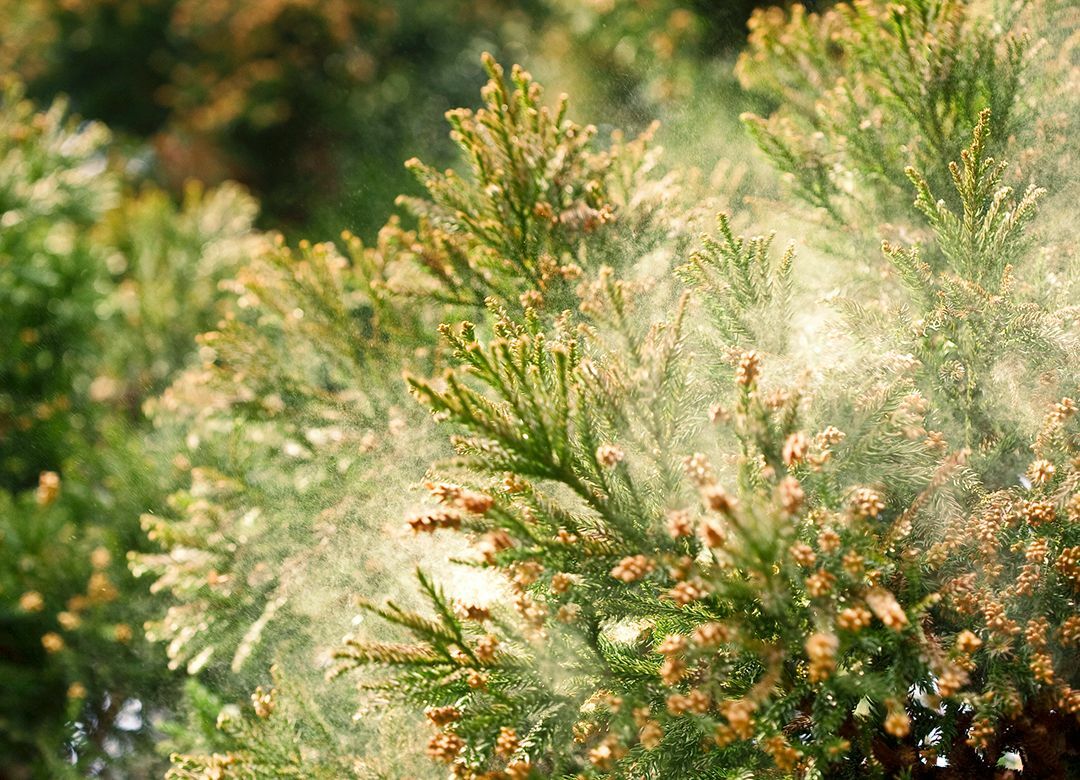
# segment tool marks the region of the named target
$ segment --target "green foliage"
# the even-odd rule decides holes
[[[962,162],[949,165],[963,212],[955,213],[941,200],[935,200],[924,176],[909,168],[908,175],[916,187],[916,206],[925,213],[935,235],[933,265],[923,260],[919,248],[901,248],[885,242],[883,250],[909,294],[916,316],[903,318],[909,331],[897,346],[910,349],[921,362],[922,389],[963,425],[963,440],[967,447],[996,450],[998,457],[1024,458],[1025,447],[1007,396],[996,387],[995,373],[1005,360],[1019,360],[1069,389],[1075,386],[1076,376],[1069,362],[1072,340],[1062,323],[1068,312],[1047,307],[1016,289],[1014,263],[1022,261],[1030,242],[1023,229],[1033,218],[1041,190],[1032,186],[1016,201],[1008,187],[998,187],[1004,165],[985,155],[991,117],[988,109],[981,114],[970,147],[961,153]]]
[[[498,65],[488,59],[492,79],[485,91],[487,110],[455,113],[450,121],[464,157],[474,165],[470,182],[416,164],[433,200],[407,199],[406,206],[420,217],[417,231],[407,231],[393,218],[370,248],[349,233],[342,236],[343,247],[303,242],[296,253],[282,244],[261,253],[227,285],[235,297],[219,328],[200,337],[202,365],[183,374],[152,409],[159,428],[184,432],[187,444],[181,460],[192,484],[172,497],[170,513],[144,517],[144,526],[163,551],[133,557],[134,570],[157,576],[153,590],[165,589],[180,600],[151,630],[154,637],[169,641],[170,662],[193,673],[225,663],[236,673],[260,644],[274,658],[273,626],[296,615],[288,608],[308,566],[323,566],[324,547],[340,537],[371,532],[369,515],[382,498],[370,475],[405,457],[421,463],[435,454],[412,415],[401,412],[405,388],[370,383],[372,373],[397,372],[417,354],[435,355],[433,310],[415,306],[414,298],[473,309],[489,295],[496,306],[544,305],[573,295],[571,280],[583,272],[572,260],[590,263],[621,253],[635,241],[650,249],[675,232],[657,217],[669,190],[651,179],[646,137],[604,153],[593,149],[589,132],[565,118],[565,102],[556,115],[539,104],[540,89],[515,69],[516,91],[511,95]],[[272,575],[285,560],[289,577]],[[378,576],[377,566],[360,577]],[[322,541],[311,548],[312,532]]]
[[[485,90],[486,110],[456,113],[450,120],[464,159],[474,165],[468,180],[413,164],[430,190],[431,200],[407,199],[404,205],[419,218],[416,232],[391,219],[371,248],[346,233],[340,249],[330,244],[265,249],[226,286],[233,296],[218,329],[200,337],[202,364],[179,377],[150,410],[159,430],[184,434],[186,446],[176,460],[191,482],[171,497],[166,514],[144,516],[144,526],[160,550],[132,556],[133,571],[154,576],[153,591],[169,593],[173,606],[150,626],[151,637],[166,641],[171,666],[211,680],[228,673],[234,696],[260,682],[270,661],[291,666],[314,651],[328,618],[318,600],[399,582],[398,552],[387,550],[383,562],[366,541],[382,527],[387,506],[385,473],[418,474],[438,453],[403,386],[373,383],[370,378],[408,366],[432,368],[445,358],[431,336],[439,306],[481,311],[484,298],[497,309],[555,312],[556,303],[573,299],[575,279],[605,258],[622,259],[633,246],[667,263],[684,227],[667,224],[660,212],[673,197],[671,179],[655,178],[647,137],[600,151],[585,129],[539,103],[540,89],[516,69],[512,94],[498,66],[488,61],[492,81]],[[233,772],[260,771],[248,758],[238,758]],[[194,743],[184,748],[196,767],[204,746]],[[386,737],[361,728],[364,738],[383,745]],[[404,493],[390,504],[397,513],[406,509]],[[657,406],[654,423],[673,425]],[[297,623],[307,621],[314,631],[297,632]],[[514,262],[491,260],[511,251]]]
[[[720,214],[718,218],[719,237],[703,236],[701,250],[691,255],[689,263],[677,269],[681,277],[698,289],[725,345],[730,348],[769,344],[771,351],[782,352],[789,332],[786,326],[791,317],[792,270],[795,253],[793,244],[788,247],[775,269],[769,252],[775,235],[745,239],[734,235],[727,214]],[[764,319],[765,315],[780,316],[781,327]]]
[[[378,228],[394,195],[409,183],[398,166],[418,137],[426,147],[439,146],[437,114],[468,97],[476,68],[465,69],[459,59],[464,52],[470,61],[481,49],[471,39],[513,42],[511,24],[525,7],[541,22],[545,15],[532,3],[515,3],[504,9],[458,1],[376,3],[368,0],[274,0],[256,5],[179,0],[54,2],[50,0],[6,0],[0,7],[0,67],[19,74],[40,97],[70,94],[80,112],[155,146],[161,173],[178,191],[191,176],[213,182],[237,177],[259,194],[270,214],[291,224],[321,220],[344,199],[353,204],[353,227],[368,235]],[[403,111],[406,104],[423,109]]]
[[[462,535],[450,554],[476,587],[420,571],[418,601],[396,580],[350,576],[364,614],[333,654],[330,677],[358,674],[362,701],[422,707],[435,728],[427,753],[461,777],[682,776],[936,776],[935,756],[971,776],[989,773],[1007,751],[1018,751],[1031,773],[1066,774],[1075,732],[1075,420],[1072,315],[1029,280],[1033,240],[1026,231],[1039,190],[1014,199],[989,151],[991,111],[975,112],[973,141],[963,149],[965,104],[953,103],[947,142],[960,160],[950,167],[931,144],[909,175],[933,239],[921,247],[884,246],[899,287],[886,278],[873,295],[831,295],[844,320],[824,326],[845,354],[806,350],[800,333],[809,292],[791,250],[774,260],[770,238],[739,238],[727,216],[694,253],[664,199],[649,199],[645,145],[628,157],[630,176],[610,177],[622,152],[591,152],[585,131],[540,104],[539,90],[520,69],[509,79],[491,62],[486,109],[450,114],[468,176],[415,165],[431,199],[402,201],[419,221],[415,234],[392,222],[372,250],[348,242],[347,260],[328,245],[270,253],[239,278],[235,312],[207,339],[206,367],[172,387],[165,405],[213,436],[189,449],[224,469],[196,469],[170,520],[148,522],[166,552],[137,559],[159,576],[155,587],[185,597],[156,629],[191,672],[228,662],[249,688],[269,661],[291,665],[320,645],[314,624],[303,639],[267,630],[284,616],[301,621],[305,600],[349,585],[320,578],[318,568],[344,559],[324,552],[376,529],[367,507],[386,499],[369,477],[411,447],[417,464],[437,453],[393,432],[367,468],[310,434],[336,413],[342,443],[389,412],[398,397],[376,395],[366,375],[387,365],[453,365],[429,380],[407,372],[408,387],[440,423],[453,426],[452,451],[430,473],[431,504],[406,515],[417,534]],[[176,773],[218,770],[227,776],[294,772],[294,743],[317,713],[287,717],[281,733],[264,726],[175,757]],[[465,308],[475,320],[441,328],[445,348],[418,336],[434,312],[452,316]],[[1016,402],[1014,373],[1027,360],[1047,388]],[[307,535],[318,517],[364,517],[350,530],[316,524],[317,545]],[[377,755],[387,743],[364,727],[361,740]],[[682,295],[667,281],[682,252]],[[941,180],[953,183],[956,199],[937,200]],[[341,411],[360,394],[366,415]],[[675,247],[655,263],[650,255],[662,243]]]
[[[774,165],[791,179],[795,194],[812,206],[826,210],[840,224],[864,211],[879,219],[895,219],[905,213],[903,171],[909,166],[928,173],[934,190],[943,190],[948,178],[940,161],[957,159],[965,137],[984,108],[992,110],[998,124],[995,152],[1023,127],[1021,103],[1027,46],[1024,36],[1011,32],[1010,12],[992,16],[976,5],[958,0],[856,0],[816,14],[797,4],[788,11],[777,8],[756,11],[751,20],[749,46],[738,62],[742,83],[775,99],[779,107],[767,120],[749,113],[744,118],[747,128]]]
[[[790,365],[774,376],[760,354],[784,350],[758,321],[772,315],[783,329],[792,296],[792,253],[773,270],[767,239],[737,239],[726,219],[681,274],[714,315],[711,327],[681,335],[682,306],[670,324],[648,328],[629,312],[643,296],[606,269],[578,289],[578,309],[548,324],[531,309],[516,317],[491,303],[491,337],[484,343],[475,324],[441,329],[461,369],[431,381],[409,379],[414,392],[440,421],[454,425],[456,457],[436,468],[449,480],[429,485],[435,504],[409,519],[418,533],[464,532],[479,553],[462,562],[499,572],[511,597],[456,604],[422,576],[435,618],[393,605],[366,608],[403,630],[411,641],[352,638],[338,652],[338,673],[375,666],[391,676],[378,690],[425,706],[437,731],[427,751],[459,776],[498,771],[503,776],[727,776],[750,770],[758,776],[936,776],[936,756],[970,777],[990,772],[1006,751],[1019,752],[1029,772],[1068,776],[1077,726],[1075,689],[1076,401],[1059,394],[1075,389],[1076,341],[1055,325],[1070,318],[1013,292],[1009,275],[1021,273],[1037,189],[1014,202],[986,152],[990,113],[983,112],[959,164],[939,163],[956,183],[960,214],[933,200],[926,173],[909,174],[936,236],[934,266],[913,250],[885,249],[910,294],[914,315],[894,302],[870,317],[861,304],[842,300],[857,340],[894,339],[909,354],[864,355],[858,365]],[[1006,360],[1034,360],[1055,404],[1033,394],[1008,410],[999,387]],[[717,343],[732,345],[728,386],[695,372]],[[718,429],[706,429],[702,402],[715,399]],[[804,378],[811,368],[826,375],[817,385]],[[1001,292],[981,292],[990,279]]]
[[[548,0],[546,4],[554,10],[553,37],[570,38],[574,46],[573,56],[579,58],[585,71],[612,74],[611,84],[593,85],[593,89],[616,92],[620,102],[630,102],[635,108],[660,106],[693,99],[704,74],[713,68],[715,59],[742,45],[745,32],[745,22],[754,9],[770,5],[759,0],[731,0],[724,2],[661,0],[646,5],[630,0],[602,0],[598,2],[580,3],[569,0]],[[612,100],[617,95],[602,95]]]
[[[145,439],[141,401],[187,360],[189,340],[213,321],[217,276],[241,262],[254,215],[251,201],[233,188],[191,196],[182,210],[151,192],[129,197],[123,194],[124,181],[108,158],[108,135],[99,124],[81,125],[67,117],[62,102],[41,113],[23,98],[20,86],[9,86],[0,107],[0,144],[3,148],[0,254],[3,355],[0,364],[0,657],[0,775],[74,776],[113,751],[115,765],[136,773],[150,771],[155,759],[146,749],[150,730],[139,695],[154,699],[170,686],[155,649],[141,640],[140,625],[155,609],[126,569],[125,552],[143,546],[137,522],[139,512],[154,504],[169,472],[157,466],[163,441]],[[181,311],[175,296],[187,298],[192,307]]]
[[[118,288],[110,300],[110,327],[124,336],[108,342],[104,359],[116,384],[99,388],[102,394],[122,397],[130,402],[159,393],[177,370],[183,367],[191,354],[194,336],[214,326],[221,312],[219,283],[260,249],[266,239],[252,229],[259,205],[237,185],[226,185],[210,190],[194,182],[189,184],[178,207],[165,192],[149,186],[127,198],[108,214],[95,239],[110,250],[105,262]]]
[[[371,353],[388,335],[379,292],[365,272],[377,272],[396,241],[385,235],[383,245],[369,249],[352,239],[348,260],[330,244],[306,245],[297,254],[282,246],[266,247],[230,286],[237,296],[218,329],[200,337],[202,364],[181,375],[151,412],[159,429],[181,431],[187,436],[181,463],[188,485],[170,498],[168,514],[142,518],[151,538],[167,551],[134,557],[135,573],[153,572],[159,579],[153,590],[166,588],[181,600],[150,631],[155,638],[169,640],[170,663],[196,673],[212,659],[238,672],[289,599],[292,578],[276,576],[273,569],[287,561],[286,571],[299,575],[303,565],[319,565],[321,546],[311,547],[312,536],[330,545],[342,523],[349,525],[370,489],[362,487],[374,462],[405,445],[404,437],[383,436],[390,419],[402,417],[393,407],[398,395],[393,389],[360,391],[373,366]],[[352,483],[345,502],[331,498]],[[393,348],[406,349],[405,336]]]
[[[413,159],[407,164],[428,192],[430,199],[399,198],[399,203],[421,220],[422,266],[439,288],[424,290],[424,296],[464,305],[480,306],[488,295],[515,306],[520,295],[522,304],[559,310],[566,302],[584,263],[618,262],[629,251],[629,241],[658,240],[663,235],[649,224],[661,205],[649,176],[657,156],[648,149],[651,131],[626,144],[618,134],[609,150],[600,151],[594,140],[596,127],[579,125],[567,119],[568,99],[563,95],[554,110],[543,104],[543,91],[527,72],[516,66],[508,82],[502,68],[488,54],[484,63],[491,80],[482,92],[486,106],[476,112],[460,108],[447,115],[470,178],[464,179],[452,169],[442,173]],[[613,231],[624,236],[622,243],[611,239]]]
[[[202,732],[216,749],[205,756],[177,755],[165,777],[169,780],[199,780],[217,775],[241,778],[288,777],[328,780],[359,774],[366,768],[362,756],[343,754],[333,728],[320,714],[314,703],[304,700],[303,695],[290,680],[274,671],[274,687],[258,688],[251,696],[250,706],[243,708],[225,703],[210,691],[193,680],[189,680],[187,687],[188,700],[193,703],[192,726]]]
[[[952,269],[962,277],[981,284],[999,283],[1006,267],[1016,261],[1026,247],[1021,237],[1024,228],[1034,215],[1036,202],[1044,190],[1030,185],[1018,203],[1012,199],[1012,189],[1001,185],[1002,175],[1009,165],[1005,162],[997,162],[987,155],[991,114],[990,109],[983,109],[975,127],[971,146],[960,153],[962,163],[950,162],[949,169],[962,209],[962,214],[954,214],[943,199],[936,199],[926,179],[913,168],[905,171],[915,185],[917,194],[915,205],[926,217],[936,236],[939,249]]]
[[[664,105],[675,107],[700,85],[700,73],[722,70],[713,62],[742,41],[744,19],[761,0],[716,3],[662,1],[645,8],[634,2],[569,3],[564,0],[521,0],[498,3],[463,0],[314,0],[272,0],[256,5],[179,0],[78,0],[4,0],[0,5],[0,69],[19,74],[35,97],[47,100],[59,94],[70,94],[78,111],[155,148],[155,172],[178,193],[190,177],[212,182],[237,177],[263,199],[265,212],[293,227],[340,230],[344,207],[349,229],[370,240],[391,209],[393,197],[411,184],[399,161],[421,150],[442,164],[452,158],[453,148],[442,139],[438,116],[450,106],[465,105],[481,72],[475,58],[485,47],[530,58],[540,68],[574,84],[575,94],[597,106],[619,104],[615,124],[635,121]],[[719,73],[708,83],[731,81]],[[576,75],[606,73],[604,80]]]
[[[5,312],[0,327],[4,347],[0,373],[0,485],[9,490],[29,487],[36,482],[38,473],[57,464],[72,430],[87,426],[86,410],[70,392],[77,380],[84,383],[93,348],[92,333],[97,317],[93,308],[104,280],[100,249],[85,235],[117,198],[116,179],[104,174],[107,133],[99,124],[78,129],[66,118],[64,103],[57,103],[48,112],[38,113],[16,85],[7,85],[0,108],[0,152],[4,160],[0,173],[0,208],[5,216],[0,237],[0,308]]]
[[[1057,203],[1067,200],[1071,141],[1047,151],[1071,123],[1055,107],[1069,87],[1070,38],[1043,20],[1033,28],[1065,54],[1015,32],[1037,15],[948,0],[861,1],[810,16],[798,8],[757,14],[740,75],[780,108],[771,120],[749,119],[751,132],[807,201],[832,215],[810,230],[789,211],[781,225],[801,246],[774,251],[776,211],[767,180],[734,161],[708,177],[661,167],[652,128],[630,142],[569,120],[564,97],[550,105],[528,72],[486,59],[482,108],[448,112],[457,167],[408,163],[426,194],[399,198],[401,209],[368,244],[346,231],[336,243],[297,242],[253,232],[254,203],[238,189],[191,186],[179,207],[154,188],[136,189],[92,133],[14,101],[1,192],[14,193],[1,240],[17,316],[56,333],[54,355],[23,338],[4,370],[38,377],[8,405],[29,422],[58,425],[42,462],[5,461],[20,480],[0,493],[0,626],[0,775],[152,774],[168,753],[171,778],[345,777],[594,778],[984,777],[1020,760],[1024,777],[1076,777],[1080,638],[1080,432],[1075,249]],[[167,23],[198,32],[217,138],[239,140],[254,122],[289,137],[268,83],[230,83],[263,49],[243,35],[221,51],[250,9],[161,2],[133,14],[188,9]],[[663,31],[648,42],[604,42],[650,26],[638,7],[618,2],[566,10],[605,47],[637,52],[628,72],[665,60],[649,98],[709,81],[687,65],[705,56],[710,17],[660,3]],[[300,73],[308,46],[351,52],[361,4],[285,2],[260,7],[265,36]],[[313,22],[307,41],[280,38],[282,20]],[[69,320],[52,311],[54,282],[73,305]],[[694,239],[703,214],[720,209],[716,230]],[[93,2],[64,9],[66,19],[106,12]],[[1060,191],[1045,194],[1026,179],[1043,171]],[[231,22],[222,38],[207,34],[212,19]],[[396,114],[390,132],[414,125]]]

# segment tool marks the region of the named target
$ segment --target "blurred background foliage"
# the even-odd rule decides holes
[[[157,653],[139,638],[152,604],[127,570],[126,553],[144,545],[137,515],[155,506],[172,478],[166,441],[150,437],[141,406],[188,360],[195,335],[216,322],[220,276],[233,271],[254,251],[256,202],[235,184],[207,191],[192,183],[179,201],[149,184],[132,182],[105,126],[71,119],[65,100],[57,99],[39,110],[12,81],[0,102],[0,334],[0,710],[0,776],[62,776],[80,754],[91,763],[110,753],[142,761],[134,746],[146,732],[148,702],[168,699]]]
[[[149,175],[176,192],[189,177],[213,183],[232,178],[251,188],[263,203],[266,222],[275,226],[348,228],[367,239],[384,222],[395,195],[414,186],[399,162],[422,152],[437,165],[451,159],[440,116],[449,108],[468,104],[481,77],[479,53],[490,49],[500,60],[526,62],[540,77],[573,93],[586,109],[601,104],[611,124],[644,123],[662,113],[685,111],[687,102],[701,99],[701,80],[731,83],[730,68],[714,65],[744,41],[746,19],[761,0],[697,1],[659,0],[417,0],[406,2],[367,0],[0,0],[0,69],[20,74],[31,96],[42,101],[64,92],[82,117],[100,120],[154,157]]]

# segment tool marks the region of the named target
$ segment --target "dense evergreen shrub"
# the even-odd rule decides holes
[[[165,440],[148,441],[140,405],[188,361],[193,335],[214,323],[218,280],[241,264],[256,239],[251,228],[255,212],[251,199],[233,186],[205,194],[194,188],[180,210],[157,191],[129,192],[110,157],[109,133],[99,124],[81,124],[67,116],[63,102],[38,112],[17,85],[8,85],[0,102],[0,319],[0,645],[0,776],[60,776],[88,769],[104,758],[135,771],[155,758],[146,748],[151,703],[164,685],[159,654],[142,639],[141,624],[155,609],[127,570],[125,552],[142,546],[137,515],[155,503],[170,478]]]
[[[1062,82],[1044,59],[1021,71],[1019,34],[973,5],[856,2],[817,17],[799,10],[756,17],[745,73],[780,101],[780,124],[748,117],[755,138],[815,212],[790,204],[784,217],[805,226],[805,241],[780,249],[772,236],[746,236],[742,226],[780,225],[770,202],[737,203],[703,234],[686,185],[650,171],[643,141],[581,155],[578,128],[541,103],[529,75],[492,66],[483,110],[450,114],[465,174],[414,165],[431,198],[401,202],[419,221],[413,234],[393,221],[373,249],[304,248],[298,272],[244,282],[237,303],[250,311],[210,337],[212,363],[197,377],[215,403],[185,403],[178,384],[167,398],[181,415],[214,405],[217,429],[276,447],[219,473],[194,469],[192,489],[177,498],[187,515],[148,523],[166,551],[137,562],[203,603],[161,624],[183,662],[222,645],[234,668],[256,657],[272,670],[244,706],[174,759],[173,777],[283,775],[303,766],[308,748],[329,775],[344,760],[359,774],[414,776],[413,756],[371,720],[372,711],[425,713],[428,756],[458,777],[991,777],[1012,764],[1031,777],[1073,777],[1077,763],[1076,552],[1078,548],[1076,259],[1067,231],[1051,221],[1039,236],[1040,170],[1055,179],[1057,151],[1037,148],[1035,84],[1050,98]],[[388,357],[437,424],[450,427],[449,449],[417,445],[423,425],[390,401],[371,417],[373,383],[339,372],[345,364],[358,376]],[[398,465],[429,461],[426,503],[352,484],[354,440],[373,430],[371,473],[385,473],[380,448]],[[361,609],[330,661],[324,653],[331,617],[302,604],[337,592],[317,570],[344,565]],[[296,394],[278,399],[282,362],[249,345],[311,327],[307,349],[273,347],[317,359],[287,366],[324,378],[287,381]],[[359,725],[348,731],[340,699],[296,663],[296,647],[360,689]],[[300,479],[315,492],[289,507],[236,481],[255,466],[273,480]],[[288,557],[284,576],[264,580],[269,596],[237,612],[238,583]],[[412,592],[393,570],[410,557],[424,561]],[[800,74],[838,87],[823,98],[788,82]],[[262,289],[266,279],[309,291],[306,299]],[[416,334],[433,315],[443,320],[438,344]],[[334,432],[304,411],[330,401]],[[277,621],[306,631],[298,643],[266,629]],[[777,130],[804,99],[803,130]],[[804,154],[799,138],[829,150],[819,166]],[[414,556],[401,555],[402,529],[419,537]],[[337,729],[368,736],[332,749]],[[405,510],[405,529],[383,525],[387,514]],[[812,49],[824,40],[820,62],[787,53]],[[251,316],[275,327],[250,331]]]
[[[407,162],[417,183],[371,240],[295,241],[252,230],[256,204],[236,187],[187,186],[182,203],[141,185],[101,127],[34,110],[14,89],[0,112],[0,273],[6,279],[0,365],[0,776],[150,775],[166,769],[170,778],[359,777],[1067,778],[1078,776],[1080,517],[1080,278],[1075,237],[1077,8],[1065,1],[854,0],[811,12],[797,5],[755,13],[737,73],[747,91],[702,92],[718,64],[707,55],[734,9],[616,1],[541,6],[569,26],[533,29],[558,57],[622,68],[620,119],[681,101],[722,128],[741,111],[751,141],[691,139],[690,147],[721,147],[730,158],[704,173],[661,154],[656,126],[630,135],[573,122],[566,97],[549,98],[528,72],[485,56],[480,106],[447,113],[455,164]],[[401,136],[460,75],[393,65],[417,29],[470,27],[471,17],[364,15],[364,3],[202,4],[28,3],[5,24],[164,25],[144,45],[192,55],[204,68],[169,70],[168,112],[136,107],[157,130],[202,134],[227,156],[280,131],[281,149],[312,152],[277,99],[295,89],[331,113],[336,81],[310,83],[309,54],[354,52],[358,34],[377,49],[363,122],[341,107],[339,140],[389,116],[383,129]],[[283,52],[275,77],[263,81],[264,44]],[[698,120],[665,109],[679,124],[679,149]],[[405,148],[398,136],[378,148],[387,160]],[[28,69],[51,74],[50,49]],[[0,57],[30,53],[0,39]]]

